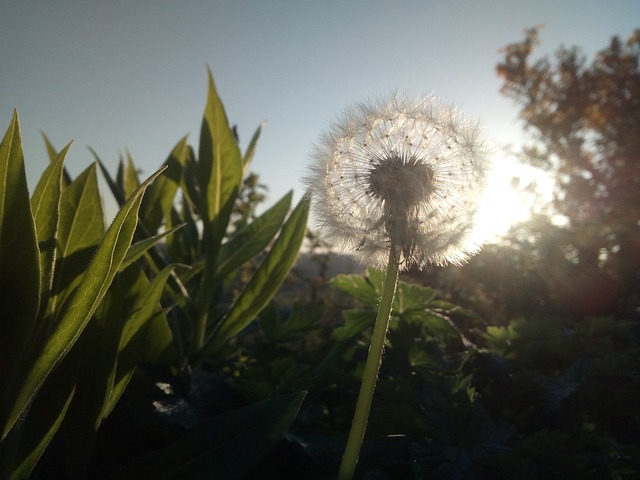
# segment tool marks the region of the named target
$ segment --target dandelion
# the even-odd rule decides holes
[[[413,99],[396,94],[389,99],[352,107],[321,138],[313,153],[314,161],[306,181],[313,193],[312,206],[314,224],[329,243],[369,265],[386,268],[384,285],[352,424],[338,475],[338,479],[351,479],[354,473],[364,435],[382,356],[387,328],[400,270],[415,266],[420,268],[428,264],[461,264],[479,248],[480,241],[476,236],[475,220],[489,164],[489,152],[478,123],[467,120],[456,109],[429,96]]]
[[[479,239],[475,237],[475,218],[487,171],[488,150],[478,123],[467,120],[452,106],[443,103],[431,96],[413,99],[395,94],[390,100],[353,106],[323,136],[313,152],[314,161],[307,182],[314,194],[313,207],[315,225],[323,237],[341,251],[352,254],[364,263],[379,267],[385,267],[391,245],[398,250],[401,268],[422,267],[427,264],[460,264],[479,248]]]

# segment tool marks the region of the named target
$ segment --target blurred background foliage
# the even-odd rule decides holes
[[[497,65],[497,73],[503,81],[502,92],[518,105],[525,130],[531,134],[532,142],[519,153],[522,161],[547,172],[555,182],[553,201],[525,223],[515,226],[501,244],[488,246],[462,270],[430,271],[425,274],[426,281],[442,282],[457,298],[468,297],[478,308],[488,305],[492,321],[507,321],[520,314],[560,315],[577,317],[606,314],[631,315],[637,314],[640,273],[640,29],[633,32],[625,42],[616,37],[590,61],[576,48],[560,48],[553,58],[531,59],[538,40],[538,28],[526,30],[525,40],[503,48],[503,60]]]
[[[358,478],[406,479],[634,479],[640,476],[640,118],[640,29],[625,41],[616,38],[590,61],[576,48],[560,48],[555,57],[532,60],[539,29],[529,29],[522,41],[506,46],[496,72],[503,81],[503,93],[515,101],[532,141],[521,153],[521,160],[545,171],[555,179],[554,201],[514,228],[500,242],[487,246],[465,266],[411,271],[401,278],[370,422],[357,473]],[[158,284],[167,284],[153,319],[171,327],[172,355],[146,356],[132,373],[119,401],[91,434],[91,446],[79,470],[65,444],[69,429],[56,436],[33,472],[32,478],[334,478],[352,417],[382,281],[378,270],[355,271],[309,231],[297,263],[290,272],[275,265],[295,258],[306,220],[305,199],[289,213],[290,195],[257,216],[267,188],[247,169],[260,132],[243,156],[237,151],[235,129],[230,128],[211,82],[203,129],[209,128],[214,142],[222,136],[236,163],[229,175],[235,186],[225,194],[233,202],[208,217],[207,184],[198,168],[211,146],[200,146],[198,157],[183,138],[168,158],[164,184],[152,184],[142,204],[137,241],[173,232],[139,254],[136,271],[146,285],[163,272]],[[115,197],[122,205],[138,185],[134,161],[126,159],[113,180],[103,168]],[[172,192],[170,203],[152,202],[154,191]],[[107,318],[106,304],[96,318]]]

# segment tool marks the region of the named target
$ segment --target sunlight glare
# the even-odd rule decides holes
[[[512,226],[527,221],[530,217],[533,210],[542,199],[546,201],[550,192],[546,192],[549,188],[547,179],[541,177],[541,172],[531,167],[518,162],[517,159],[501,156],[496,162],[493,170],[489,175],[487,187],[481,202],[480,212],[477,219],[478,235],[490,243],[496,243],[506,234]],[[540,191],[541,187],[544,191]]]

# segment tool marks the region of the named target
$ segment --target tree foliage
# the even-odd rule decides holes
[[[525,149],[527,161],[550,172],[556,179],[554,210],[568,219],[567,228],[559,229],[550,224],[540,230],[547,241],[552,235],[555,252],[548,251],[549,260],[559,263],[562,272],[556,280],[575,282],[577,290],[569,295],[571,301],[579,303],[589,299],[589,295],[608,294],[600,307],[605,310],[615,308],[611,298],[634,295],[634,286],[640,278],[640,96],[640,29],[634,31],[625,42],[616,37],[590,61],[577,47],[558,49],[553,59],[545,57],[533,61],[532,54],[538,42],[538,28],[527,29],[524,41],[508,45],[503,51],[504,57],[496,69],[503,82],[502,93],[520,105],[520,117],[536,140],[535,146]]]

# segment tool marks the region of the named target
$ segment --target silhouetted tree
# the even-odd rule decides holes
[[[492,323],[505,323],[518,316],[573,316],[579,318],[589,314],[628,313],[640,305],[640,29],[635,31],[625,43],[615,36],[608,47],[597,53],[589,63],[578,48],[560,48],[552,59],[544,57],[534,61],[530,58],[538,40],[538,28],[526,30],[525,40],[503,48],[504,59],[497,65],[497,72],[504,81],[501,92],[520,105],[520,116],[535,142],[522,150],[523,160],[547,171],[556,181],[554,200],[549,209],[525,224],[514,227],[503,244],[487,246],[462,269],[430,269],[424,274],[416,274],[426,283],[437,286],[454,300],[475,310]],[[551,217],[555,212],[567,218],[567,225],[557,225]]]
[[[614,307],[612,301],[622,295],[634,295],[638,290],[640,267],[640,28],[624,42],[614,36],[608,47],[597,53],[590,64],[578,48],[560,48],[552,61],[547,56],[532,62],[531,55],[538,42],[538,28],[527,29],[524,41],[509,45],[503,50],[504,59],[496,68],[503,80],[502,93],[511,98],[521,107],[520,116],[537,141],[535,146],[526,150],[528,161],[551,172],[558,181],[554,204],[556,211],[566,216],[569,222],[564,232],[553,236],[556,248],[564,252],[565,264],[555,281],[558,295],[566,295],[569,301],[596,311],[607,311]],[[555,231],[552,227],[541,232]]]

